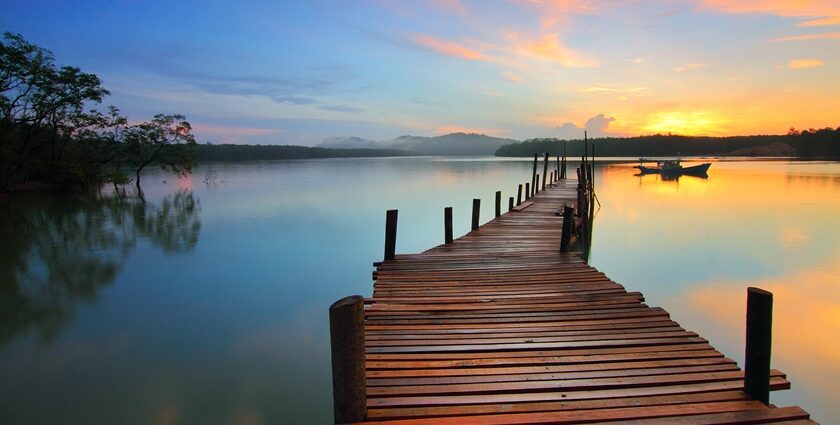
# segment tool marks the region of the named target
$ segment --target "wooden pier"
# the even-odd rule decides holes
[[[355,379],[349,374],[338,377],[336,403],[341,396],[365,410],[348,416],[337,412],[336,421],[411,424],[456,424],[597,423],[708,424],[763,423],[814,424],[800,407],[775,407],[744,391],[744,374],[735,362],[712,347],[708,341],[671,320],[667,311],[646,305],[642,293],[631,292],[585,262],[580,252],[560,253],[564,206],[580,202],[576,181],[556,178],[565,174],[565,158],[563,172],[555,174],[543,191],[464,236],[419,254],[401,254],[377,264],[372,298],[356,298],[359,310],[364,301],[362,348],[348,354],[333,343],[333,365],[357,362]],[[790,388],[784,372],[766,369],[759,373],[769,377],[769,391]]]

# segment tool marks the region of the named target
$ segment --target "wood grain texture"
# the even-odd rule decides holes
[[[797,407],[778,408],[754,401],[743,390],[744,374],[735,362],[716,350],[704,338],[673,321],[665,309],[645,305],[642,293],[629,291],[583,261],[579,252],[560,253],[564,205],[576,204],[576,180],[550,180],[544,189],[516,207],[456,240],[417,254],[397,254],[393,260],[376,263],[374,290],[365,307],[365,333],[368,421],[377,423],[420,424],[633,423],[721,424],[728,423],[813,423],[806,412]],[[791,387],[783,372],[772,370],[769,377],[772,391]]]

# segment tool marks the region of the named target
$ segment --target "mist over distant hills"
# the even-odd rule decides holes
[[[518,140],[494,137],[481,134],[459,132],[438,136],[428,137],[404,135],[391,140],[377,141],[355,137],[336,137],[326,139],[316,146],[326,148],[357,149],[397,149],[423,155],[493,155],[497,149],[506,144],[517,143]]]

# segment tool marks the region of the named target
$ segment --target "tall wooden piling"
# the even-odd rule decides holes
[[[532,194],[535,195],[540,192],[539,191],[540,179],[540,174],[536,174],[536,180],[535,184],[532,188]]]
[[[398,210],[388,210],[386,214],[385,241],[384,256],[384,260],[393,260],[395,256],[396,236],[397,228]]]
[[[516,205],[520,205],[522,202],[522,195],[523,185],[521,184],[519,184],[517,190],[517,192]]]
[[[445,239],[445,244],[449,244],[452,243],[453,239],[452,214],[452,207],[445,207],[444,212],[444,217]]]
[[[535,189],[536,185],[537,165],[538,159],[538,154],[534,154],[532,173],[531,185],[532,191]],[[531,196],[535,193],[530,192]]]
[[[548,182],[547,183],[548,175],[548,168],[549,156],[548,152],[544,152],[543,169],[543,174],[542,172],[543,180],[541,190],[545,190],[546,185]]]
[[[480,199],[475,198],[477,199],[473,199],[472,210],[472,217],[471,230],[477,230],[479,227],[480,200]]]
[[[769,404],[770,363],[771,355],[772,319],[773,294],[769,292],[758,288],[750,287],[747,292],[746,335],[744,378],[744,390],[754,400],[760,401],[765,404]]]
[[[508,211],[509,211],[513,210],[514,206],[514,198],[512,195],[510,198],[509,196]]]
[[[329,307],[329,312],[334,411],[334,422],[338,424],[361,422],[365,420],[367,415],[366,398],[367,393],[366,384],[364,313],[364,298],[358,294],[341,299]]]
[[[496,191],[495,194],[495,217],[499,217],[501,214],[501,200],[502,196],[501,191]]]
[[[523,199],[527,200],[531,197],[530,183],[526,182],[525,185],[525,198]]]
[[[560,252],[566,253],[570,251],[571,239],[571,235],[574,229],[574,207],[568,205],[564,205],[563,210],[563,219],[560,248]]]

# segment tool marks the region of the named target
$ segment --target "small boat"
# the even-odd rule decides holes
[[[675,160],[667,160],[657,161],[656,166],[654,167],[649,167],[641,164],[635,167],[640,170],[640,174],[659,174],[667,176],[692,175],[695,176],[705,176],[712,163],[707,163],[686,167],[682,166],[679,159]]]

